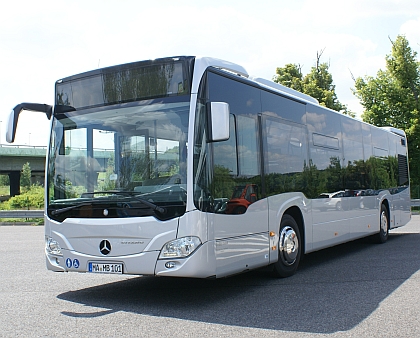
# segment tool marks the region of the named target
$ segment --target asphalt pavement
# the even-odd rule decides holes
[[[44,254],[44,230],[42,226],[0,226],[0,337],[78,337],[82,336],[99,337],[257,337],[420,337],[420,215],[415,215],[408,225],[391,231],[388,242],[382,245],[372,244],[367,238],[310,254],[305,257],[296,275],[286,279],[275,279],[267,271],[257,271],[217,280],[183,279],[67,273],[54,273],[46,270]]]

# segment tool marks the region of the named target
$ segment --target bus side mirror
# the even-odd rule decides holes
[[[6,134],[6,140],[9,144],[14,142],[19,115],[22,110],[27,110],[32,111],[41,112],[46,114],[48,119],[50,119],[52,114],[52,106],[46,104],[26,103],[21,103],[14,107],[10,113],[8,119]]]
[[[9,143],[13,143],[14,141],[15,136],[16,132],[17,120],[18,117],[15,117],[15,114],[16,115],[14,110],[13,110],[9,113],[8,120],[6,127],[6,141]]]
[[[229,139],[229,130],[230,132],[229,123],[229,107],[228,103],[222,102],[211,102],[207,104],[207,108],[209,119],[209,126],[208,141],[213,142],[224,141]]]

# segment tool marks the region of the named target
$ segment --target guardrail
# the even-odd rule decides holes
[[[44,216],[44,210],[9,210],[5,211],[0,211],[0,218],[43,218]]]
[[[0,148],[24,148],[39,149],[43,149],[47,150],[47,146],[42,146],[24,145],[19,145],[15,144],[11,145],[7,144],[0,144]]]
[[[416,207],[420,206],[420,199],[413,199],[411,200],[411,204],[412,208],[414,206]]]

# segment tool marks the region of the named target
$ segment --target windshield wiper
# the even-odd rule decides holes
[[[135,195],[133,191],[129,191],[111,190],[106,190],[108,191],[103,191],[89,192],[83,193],[81,197],[92,197],[89,195],[100,194],[112,194],[129,196],[134,198],[140,202],[147,206],[154,211],[158,211],[159,213],[164,214],[166,213],[166,209],[146,200],[142,198],[137,195]]]
[[[71,210],[79,207],[86,206],[90,206],[96,203],[90,202],[84,202],[71,206],[62,208],[53,210],[51,212],[52,215],[57,215]]]

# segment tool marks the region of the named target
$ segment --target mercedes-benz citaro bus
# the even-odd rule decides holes
[[[302,255],[369,235],[380,244],[387,240],[390,229],[405,225],[411,217],[406,133],[394,128],[378,128],[323,107],[313,98],[270,81],[251,77],[242,66],[214,58],[181,56],[137,62],[95,70],[61,79],[55,83],[55,105],[23,103],[13,108],[8,122],[7,141],[13,142],[20,110],[43,111],[51,121],[51,134],[46,165],[45,194],[45,251],[47,269],[54,271],[193,277],[202,278],[227,276],[269,265],[276,276],[286,277],[295,273]],[[253,187],[236,209],[230,201],[238,187]]]

